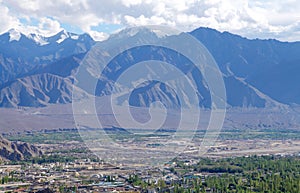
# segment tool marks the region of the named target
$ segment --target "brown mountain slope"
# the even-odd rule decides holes
[[[37,147],[36,147],[27,143],[16,142],[12,142],[0,136],[0,160],[5,160],[18,161],[23,160],[28,157],[35,157],[43,154],[42,153]]]

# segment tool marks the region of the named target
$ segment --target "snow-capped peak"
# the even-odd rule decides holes
[[[10,39],[9,38],[10,43],[12,41],[19,41],[19,40],[21,37],[21,33],[15,29],[11,29],[8,31]]]
[[[139,36],[138,35],[142,37],[149,36],[156,36],[157,38],[161,38],[173,35],[177,35],[181,33],[172,29],[162,28],[161,29],[157,27],[153,26],[146,27],[148,26],[145,27],[136,27],[128,28],[121,30],[116,33],[111,35],[112,38],[126,38],[135,36]]]
[[[24,32],[24,33],[18,30],[14,29],[10,29],[9,31],[5,32],[6,36],[8,36],[8,40],[9,42],[16,41],[20,41],[22,37],[23,37],[32,41],[36,44],[40,46],[48,45],[53,44],[60,44],[67,40],[81,41],[82,37],[83,39],[88,38],[86,35],[87,34],[82,34],[82,35],[69,32],[68,32],[65,30],[63,30],[58,33],[54,35],[48,36],[44,36],[40,31],[30,32],[32,31]],[[2,35],[1,33],[0,36]]]
[[[63,30],[59,33],[60,35],[59,39],[55,42],[57,42],[59,44],[65,40],[70,37],[70,35],[66,30]]]
[[[116,33],[111,35],[110,38],[126,38],[135,36],[139,34],[139,33],[143,33],[143,35],[151,33],[151,32],[148,28],[140,27],[134,27],[130,28],[126,28],[121,30]]]
[[[45,40],[45,37],[42,36],[37,34],[30,34],[26,36],[28,37],[28,38],[33,40],[34,41],[38,44],[42,46],[45,45],[49,44],[50,43]]]

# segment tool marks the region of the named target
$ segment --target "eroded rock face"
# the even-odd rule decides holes
[[[23,160],[26,158],[34,157],[42,155],[42,151],[41,151],[36,147],[33,145],[27,143],[17,142],[12,142],[0,136],[0,159],[4,160],[17,161]]]

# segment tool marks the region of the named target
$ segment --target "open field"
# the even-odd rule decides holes
[[[111,155],[119,155],[120,163],[131,165],[139,164],[142,160],[147,166],[146,160],[155,156],[165,158],[164,161],[169,161],[166,159],[171,159],[177,156],[185,160],[194,159],[201,157],[219,158],[228,157],[234,157],[254,155],[298,155],[300,152],[300,134],[293,130],[286,131],[280,130],[262,129],[250,131],[250,130],[231,130],[222,131],[215,143],[207,146],[206,153],[199,155],[199,148],[202,144],[203,132],[199,131],[193,141],[186,145],[183,151],[179,141],[174,145],[178,148],[173,149],[169,148],[165,144],[161,143],[162,139],[170,138],[173,133],[169,131],[160,131],[153,134],[143,135],[136,135],[118,128],[104,130],[113,141],[123,147],[119,149],[113,146],[100,145],[96,129],[90,129],[89,134],[93,137],[83,140],[79,132],[74,129],[55,130],[49,131],[27,133],[11,134],[6,134],[5,137],[14,141],[20,141],[32,143],[38,146],[48,155],[59,155],[62,157],[84,158],[95,157],[94,153],[100,157],[104,154]],[[137,157],[140,159],[134,161],[133,157]],[[97,144],[92,147],[91,144]]]
[[[165,157],[164,161],[179,156],[187,159],[201,156],[216,157],[224,157],[241,156],[253,154],[288,154],[299,153],[300,129],[300,122],[298,114],[299,108],[279,109],[228,109],[222,129],[221,131],[210,131],[209,135],[206,135],[206,129],[210,115],[210,111],[202,110],[200,116],[200,123],[196,132],[187,130],[182,131],[176,130],[181,115],[175,111],[168,112],[168,118],[164,124],[158,129],[140,129],[136,127],[131,127],[130,123],[125,119],[126,109],[118,109],[115,115],[122,120],[125,120],[124,124],[129,127],[118,127],[113,115],[104,104],[99,101],[97,102],[98,117],[102,122],[102,128],[95,127],[91,113],[75,115],[85,120],[88,126],[76,128],[71,105],[55,105],[43,108],[13,109],[0,109],[0,117],[1,133],[7,138],[14,141],[22,141],[32,143],[42,148],[44,152],[70,156],[87,157],[96,154],[101,158],[108,159],[115,155],[124,162],[128,164],[138,164],[132,162],[132,157],[137,157],[142,163],[144,159]],[[133,117],[144,122],[145,117],[149,116],[149,111],[144,108],[133,108],[131,112]],[[152,115],[159,117],[164,117],[164,112],[157,110],[153,110]],[[205,148],[204,154],[198,154],[199,147]],[[202,144],[205,135],[206,137],[206,146]],[[173,138],[178,134],[180,138]],[[110,145],[109,142],[113,142],[114,146]],[[188,122],[185,126],[189,126]]]
[[[52,105],[42,108],[22,108],[18,109],[8,108],[0,108],[0,133],[17,133],[25,131],[29,132],[34,131],[48,130],[64,128],[75,128],[76,124],[74,120],[73,112],[71,104],[66,104],[64,105]],[[259,130],[263,130],[267,129],[272,130],[293,130],[297,133],[300,127],[299,107],[292,107],[294,108],[278,109],[241,109],[235,108],[226,110],[226,115],[222,130],[222,131],[229,130],[231,131],[236,130],[245,129],[250,131],[254,129]],[[122,124],[124,123],[123,128],[131,128],[131,122],[126,120],[128,112],[126,108],[120,107],[113,114],[108,106],[100,100],[96,102],[97,115],[102,124],[102,128],[111,128],[115,126],[118,127],[119,122],[116,122],[114,115],[121,120],[125,120]],[[133,108],[129,111],[138,122],[147,122],[147,117],[149,118],[149,108]],[[162,128],[177,128],[180,120],[180,114],[176,111],[168,111],[169,120],[168,118]],[[210,116],[210,111],[204,110],[200,114],[200,123],[197,129],[205,130],[207,126]],[[165,111],[154,110],[151,116],[162,117],[166,115]],[[94,114],[85,113],[77,116],[83,119],[90,119]],[[94,124],[90,128],[98,128]]]

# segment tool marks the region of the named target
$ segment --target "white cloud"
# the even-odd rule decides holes
[[[19,25],[19,20],[15,17],[11,16],[11,15],[8,8],[0,4],[0,18],[1,16],[0,25],[0,31],[3,32],[4,32]]]
[[[91,30],[90,32],[89,30],[89,34],[96,40],[100,40],[99,41],[107,39],[109,35],[103,32],[99,32]]]
[[[122,0],[122,4],[126,6],[127,7],[132,7],[130,6],[138,5],[142,3],[142,0]]]
[[[61,31],[62,29],[59,22],[58,21],[47,18],[42,18],[41,17],[40,22],[38,26],[39,30],[44,31],[43,33],[46,34],[52,34],[58,32],[56,31]]]
[[[2,0],[0,3],[0,12],[1,16],[0,29],[2,32],[9,28],[22,26],[20,19],[29,18],[33,18],[39,21],[39,24],[32,26],[23,26],[23,28],[34,29],[41,27],[40,31],[44,33],[53,33],[61,29],[61,23],[73,26],[91,34],[101,39],[107,36],[105,33],[97,32],[92,28],[102,24],[119,24],[123,26],[141,25],[152,24],[173,26],[185,31],[189,31],[201,26],[210,27],[222,31],[228,31],[252,38],[278,38],[282,40],[299,40],[299,28],[296,27],[300,21],[300,1],[296,0],[288,0],[284,1],[276,0],[242,0],[238,1],[222,0],[182,0],[178,1],[172,0],[157,1],[151,0],[117,0],[103,1],[81,0],[58,0],[54,1],[34,0]]]

